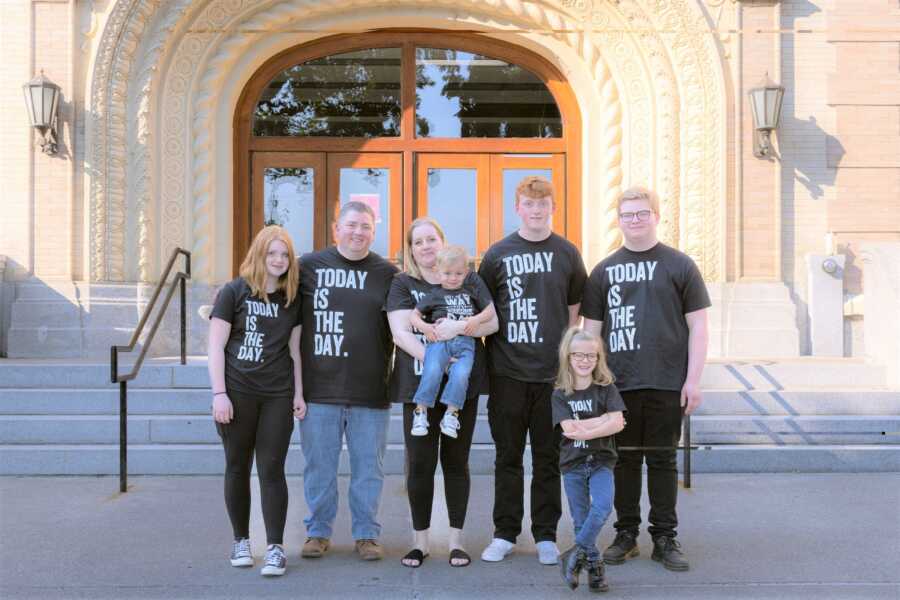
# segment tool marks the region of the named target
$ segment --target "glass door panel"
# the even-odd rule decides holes
[[[554,211],[551,225],[555,233],[566,237],[565,206],[566,202],[565,185],[565,164],[563,155],[542,155],[536,156],[514,155],[491,155],[491,238],[495,241],[501,239],[519,228],[520,221],[515,209],[515,190],[523,178],[530,176],[540,176],[548,179],[554,184]]]
[[[364,202],[372,208],[376,216],[375,238],[371,250],[388,259],[397,259],[402,249],[402,155],[398,153],[329,153],[328,158],[328,179],[327,192],[330,211],[329,230],[340,206],[350,201]]]
[[[489,155],[443,154],[418,154],[416,166],[417,194],[415,206],[415,217],[429,216],[435,219],[444,230],[448,243],[461,245],[466,248],[471,257],[478,258],[490,245],[489,212]]]
[[[323,153],[253,153],[253,199],[251,222],[251,238],[264,227],[273,224],[283,226],[290,235],[298,255],[323,247],[325,243],[325,159]]]

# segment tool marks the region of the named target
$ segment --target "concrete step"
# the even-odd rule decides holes
[[[692,473],[789,473],[794,472],[817,473],[900,472],[900,446],[829,445],[824,446],[738,445],[708,445],[692,452]],[[0,445],[0,475],[110,475],[118,473],[119,463],[118,445]],[[128,470],[131,475],[169,475],[222,474],[224,470],[224,456],[220,445],[214,444],[172,445],[135,445],[128,448]],[[473,474],[490,475],[494,473],[494,448],[488,445],[474,444],[470,454],[470,470]],[[385,473],[390,474],[403,474],[404,450],[401,445],[393,444],[388,447],[385,460]],[[304,460],[299,446],[291,445],[286,466],[287,474],[302,475]],[[341,455],[340,474],[349,474],[348,456],[345,449]],[[530,452],[526,448],[525,471],[531,473]],[[682,452],[678,452],[679,472],[683,473]],[[702,488],[702,478],[694,478],[694,485]]]
[[[860,388],[856,389],[826,389],[767,391],[743,391],[712,389],[704,389],[704,401],[697,411],[697,416],[724,415],[796,416],[805,415],[900,415],[900,391]],[[69,414],[93,415],[106,414],[117,415],[119,410],[119,390],[115,385],[104,388],[0,388],[0,414],[64,415]],[[128,391],[128,415],[178,414],[193,415],[208,415],[210,404],[210,390],[206,388],[135,388]],[[487,414],[488,396],[480,396],[479,414]],[[393,404],[392,409],[393,414],[402,414],[401,404]]]
[[[797,444],[801,445],[856,444],[900,444],[900,416],[812,416],[794,417],[772,416],[697,416],[692,419],[692,443],[697,444]],[[0,415],[0,444],[64,445],[81,444],[115,444],[119,438],[119,417],[112,415]],[[128,444],[218,444],[219,438],[210,415],[146,415],[128,417]],[[473,441],[477,444],[493,444],[486,414],[477,417]],[[391,418],[388,436],[389,443],[404,444],[403,416],[394,413]],[[299,428],[294,428],[293,443],[300,443]]]
[[[886,379],[884,367],[853,359],[796,358],[777,361],[758,361],[749,359],[738,361],[711,361],[705,367],[702,382],[703,388],[727,390],[761,391],[795,389],[851,388],[856,384],[871,388],[884,387]],[[0,388],[52,388],[111,387],[108,364],[56,361],[44,361],[0,359]],[[129,388],[209,388],[209,382],[205,357],[191,357],[188,364],[183,366],[172,361],[154,360],[145,363],[138,378],[128,384]],[[120,365],[120,374],[128,370],[127,357],[122,357]]]

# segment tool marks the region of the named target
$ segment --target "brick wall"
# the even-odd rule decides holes
[[[31,237],[31,156],[33,139],[28,123],[28,118],[21,86],[32,78],[31,53],[30,0],[6,0],[0,3],[0,23],[4,24],[0,42],[0,100],[0,179],[3,183],[0,193],[2,216],[0,220],[0,254],[8,255],[7,278],[19,278],[32,268]]]

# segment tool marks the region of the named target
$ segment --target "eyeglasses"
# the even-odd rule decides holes
[[[647,221],[654,212],[651,210],[642,210],[635,212],[624,212],[619,214],[619,219],[623,222],[628,223],[633,222],[636,217],[639,222]]]
[[[588,361],[593,362],[598,361],[599,355],[595,353],[570,352],[570,357],[579,362],[584,361]]]

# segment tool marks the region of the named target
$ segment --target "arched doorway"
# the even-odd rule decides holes
[[[580,117],[574,95],[560,73],[542,58],[522,48],[473,34],[386,31],[360,35],[340,35],[289,49],[268,60],[246,84],[235,112],[234,241],[233,263],[235,271],[255,232],[268,223],[279,223],[291,230],[299,252],[322,248],[330,242],[330,223],[338,205],[351,199],[369,202],[378,213],[378,231],[373,249],[386,257],[398,258],[405,227],[416,217],[429,213],[443,223],[450,239],[467,247],[473,256],[480,256],[489,245],[516,228],[513,191],[520,178],[535,173],[553,180],[558,196],[553,228],[580,246],[581,212],[580,189]]]

